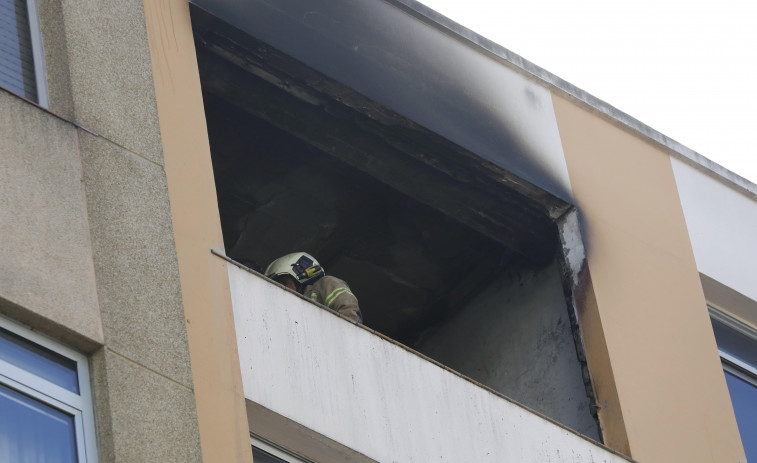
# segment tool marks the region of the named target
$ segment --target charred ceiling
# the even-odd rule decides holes
[[[554,220],[570,207],[564,202],[305,66],[291,58],[201,12],[193,11],[201,76],[225,243],[228,255],[260,271],[268,262],[289,251],[304,250],[316,255],[329,273],[347,279],[360,299],[366,324],[410,345],[429,326],[448,317],[497,274],[517,266],[539,266],[553,260],[558,250]]]

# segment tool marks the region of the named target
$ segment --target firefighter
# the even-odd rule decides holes
[[[304,252],[296,252],[281,257],[273,261],[267,268],[265,272],[266,276],[318,303],[322,304],[336,311],[355,323],[362,323],[362,315],[359,308],[357,299],[345,281],[326,274],[324,270],[312,256]]]

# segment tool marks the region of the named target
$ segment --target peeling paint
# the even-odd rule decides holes
[[[579,285],[579,278],[580,272],[586,261],[586,256],[579,224],[577,209],[571,209],[560,218],[557,223],[565,261],[569,276],[574,289]]]

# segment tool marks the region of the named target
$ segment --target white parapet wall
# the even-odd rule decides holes
[[[628,462],[626,458],[474,383],[362,327],[358,326],[275,285],[255,274],[230,264],[228,265],[244,391],[246,399],[378,462],[553,462]]]
[[[753,306],[757,301],[757,230],[757,199],[716,176],[673,157],[672,163],[683,209],[698,269],[700,273],[737,292],[750,299]],[[757,314],[749,319],[757,320]]]

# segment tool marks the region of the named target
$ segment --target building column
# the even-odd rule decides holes
[[[203,103],[187,0],[170,0],[158,2],[145,0],[144,5],[151,54],[159,120],[185,313],[203,459],[207,462],[251,462],[252,458],[238,355],[226,263],[210,253],[211,249],[224,250]]]
[[[553,94],[554,106],[574,196],[581,218],[594,304],[587,304],[581,315],[591,376],[598,396],[599,414],[607,444],[643,462],[697,461],[726,462],[744,461],[744,455],[717,350],[672,168],[670,155],[637,135],[633,135],[567,99]]]

